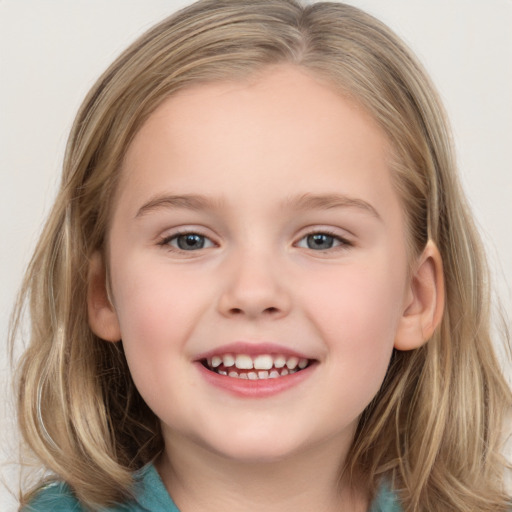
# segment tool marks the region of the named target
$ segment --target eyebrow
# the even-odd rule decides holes
[[[157,196],[148,201],[137,211],[136,218],[141,217],[150,212],[164,208],[177,208],[193,210],[212,210],[219,206],[219,202],[203,195],[188,194],[186,195],[163,195]]]
[[[289,198],[284,202],[285,206],[295,210],[306,210],[313,209],[326,210],[336,208],[357,208],[370,214],[377,219],[382,220],[376,209],[369,203],[359,198],[356,198],[341,194],[313,194],[307,193],[297,197]],[[199,211],[204,210],[213,210],[219,207],[222,202],[203,195],[189,194],[184,195],[160,195],[151,199],[142,206],[137,212],[135,216],[137,218],[141,217],[150,212],[161,209],[173,208],[193,210]]]
[[[348,207],[360,209],[370,214],[376,218],[382,220],[381,216],[375,208],[368,202],[362,199],[340,194],[311,194],[307,193],[298,197],[288,199],[287,204],[293,208],[299,210],[317,209],[326,210],[336,208],[346,208]]]

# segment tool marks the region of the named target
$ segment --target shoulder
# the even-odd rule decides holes
[[[168,493],[154,466],[150,464],[135,473],[135,485],[136,501],[108,508],[101,509],[106,512],[179,512]],[[43,486],[34,493],[33,497],[27,505],[21,509],[21,512],[88,512],[86,508],[80,503],[69,486],[62,482],[55,482]]]
[[[89,512],[88,508],[81,504],[74,494],[72,490],[66,483],[60,482],[55,482],[44,486],[39,489],[27,505],[21,509],[21,512]],[[139,512],[141,509],[135,504],[127,504],[112,508],[102,508],[102,512]]]
[[[380,488],[371,507],[369,512],[403,512],[403,509],[400,504],[397,494],[390,488],[388,484],[384,483]]]
[[[39,489],[27,505],[21,509],[21,512],[81,512],[85,510],[78,501],[67,484],[60,482],[55,482],[46,485]]]

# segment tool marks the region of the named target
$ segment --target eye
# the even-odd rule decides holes
[[[327,233],[317,232],[319,233],[311,233],[299,240],[297,244],[298,247],[311,249],[314,250],[328,250],[339,246],[346,245],[351,245],[346,241],[341,238],[331,234]]]
[[[161,242],[161,245],[167,246],[184,251],[194,251],[215,246],[214,244],[210,239],[203,235],[196,233],[181,233],[167,237]]]

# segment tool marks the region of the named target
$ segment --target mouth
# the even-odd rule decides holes
[[[256,355],[227,353],[221,355],[217,355],[199,360],[200,363],[209,371],[221,376],[236,379],[257,381],[259,380],[279,379],[300,372],[304,370],[313,364],[315,360],[294,356],[287,356],[283,354],[260,354]]]

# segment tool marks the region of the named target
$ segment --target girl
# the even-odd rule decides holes
[[[507,510],[510,504],[503,485],[505,463],[500,454],[503,418],[510,405],[510,393],[494,355],[489,334],[489,304],[484,256],[457,179],[443,111],[431,84],[409,51],[385,26],[355,8],[332,2],[303,7],[293,0],[202,0],[159,24],[124,52],[97,82],[80,109],[69,140],[61,189],[27,274],[17,312],[16,332],[24,302],[30,303],[32,339],[20,365],[19,422],[28,445],[61,482],[48,484],[24,498],[25,510],[175,510],[464,511]]]

